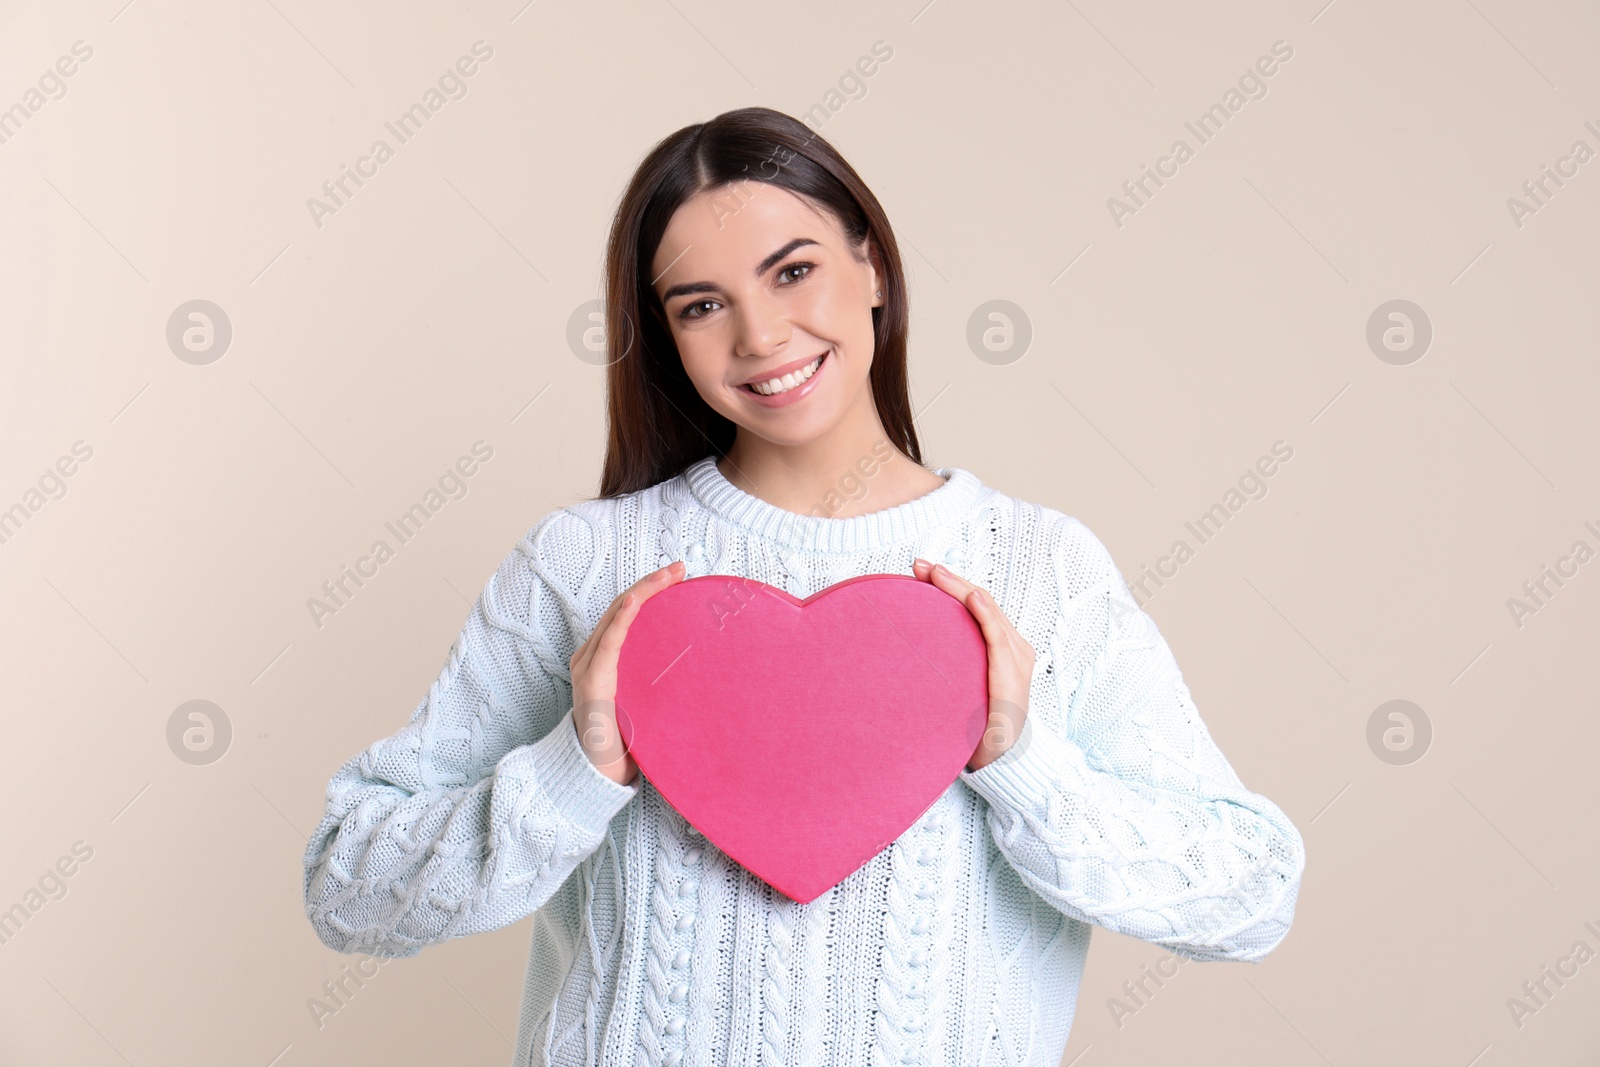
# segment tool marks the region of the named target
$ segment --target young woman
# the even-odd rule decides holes
[[[439,676],[404,728],[341,766],[305,858],[306,911],[322,942],[340,951],[407,958],[429,944],[535,918],[514,1062],[524,1064],[1059,1064],[1093,924],[1164,946],[1179,960],[1259,960],[1283,939],[1291,922],[1304,864],[1302,838],[1277,805],[1246,789],[1212,741],[1162,635],[1134,602],[1105,546],[1076,518],[1001,494],[961,467],[923,467],[907,393],[907,290],[894,236],[878,200],[827,142],[782,113],[750,107],[677,131],[639,165],[613,222],[607,263],[609,437],[600,497],[544,516],[490,578]],[[744,575],[803,597],[855,575],[910,572],[962,600],[988,641],[991,724],[959,778],[902,837],[819,899],[799,905],[733,862],[664,802],[623,749],[614,717],[618,651],[643,601],[687,575]]]

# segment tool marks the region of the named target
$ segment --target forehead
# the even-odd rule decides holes
[[[672,215],[650,267],[657,290],[682,280],[720,278],[749,272],[765,257],[795,237],[807,237],[827,245],[843,243],[843,231],[830,213],[786,189],[766,182],[751,181],[700,192],[683,203]]]

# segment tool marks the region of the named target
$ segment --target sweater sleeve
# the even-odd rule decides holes
[[[1305,861],[1302,837],[1274,803],[1244,787],[1201,720],[1168,646],[1147,614],[1138,607],[1104,545],[1078,520],[1063,516],[1050,552],[1058,597],[1049,655],[1037,655],[1035,685],[1056,685],[1061,695],[1055,721],[1031,707],[1016,741],[1002,757],[960,777],[988,802],[987,824],[1000,852],[1034,893],[1068,916],[1155,943],[1190,959],[1258,961],[1285,937],[1292,920]]]
[[[570,713],[570,677],[565,665],[577,643],[578,614],[538,573],[540,541],[561,511],[542,519],[500,564],[472,608],[443,668],[403,728],[343,763],[328,784],[325,811],[304,855],[305,910],[321,942],[339,951],[395,958],[414,956],[430,943],[504,927],[534,913],[602,842],[611,819],[639,790],[638,782],[620,786],[598,771],[581,748]]]

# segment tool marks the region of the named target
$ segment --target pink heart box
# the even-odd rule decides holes
[[[987,721],[987,653],[980,627],[963,602],[911,575],[872,574],[832,585],[803,600],[756,580],[714,575],[682,580],[647,600],[639,610],[619,654],[617,713],[620,734],[644,776],[686,820],[726,854],[795,901],[810,902],[857,870],[917,821],[956,779],[979,743]]]

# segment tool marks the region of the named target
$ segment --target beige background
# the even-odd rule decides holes
[[[0,909],[22,902],[77,841],[93,854],[0,950],[0,1063],[29,1065],[507,1063],[515,1033],[528,923],[393,962],[318,1029],[306,1002],[348,962],[317,942],[301,908],[301,856],[337,764],[405,724],[494,566],[540,515],[595,491],[602,453],[602,371],[568,347],[568,317],[598,295],[602,240],[622,184],[651,143],[681,126],[751,102],[804,113],[879,39],[894,55],[821,127],[884,201],[904,248],[914,299],[911,371],[926,457],[1083,519],[1134,581],[1278,439],[1294,456],[1149,602],[1215,737],[1248,785],[1277,801],[1303,831],[1309,859],[1295,928],[1263,965],[1192,964],[1120,1021],[1108,1004],[1159,950],[1097,930],[1064,1062],[1090,1067],[1155,1063],[1569,1065],[1600,1063],[1600,962],[1589,961],[1518,1027],[1506,1001],[1600,926],[1595,650],[1600,562],[1589,562],[1519,628],[1506,602],[1600,523],[1595,431],[1600,160],[1591,161],[1518,227],[1506,201],[1581,140],[1600,150],[1600,12],[1581,2],[1115,4],[718,4],[713,2],[425,4],[41,2],[0,4],[0,107],[11,107],[80,39],[94,54],[0,146],[0,509],[18,503],[80,439],[93,453],[0,549],[6,771]],[[305,604],[480,439],[494,451],[468,487],[319,630]],[[494,56],[320,228],[305,203],[358,157],[478,39]],[[1416,702],[1434,729],[1424,759],[1397,767],[1368,748],[1368,717],[1393,698]],[[174,709],[195,698],[217,703],[233,727],[224,758],[200,767],[178,759],[166,736]],[[991,298],[1020,305],[1034,332],[1023,358],[995,366],[968,348],[967,318]],[[1367,319],[1392,298],[1419,304],[1434,328],[1423,358],[1395,366],[1367,346]],[[234,330],[222,359],[192,366],[167,347],[167,319],[194,298],[218,304]],[[1294,54],[1207,145],[1184,130],[1280,39]],[[1106,202],[1182,136],[1197,153],[1120,229]]]

